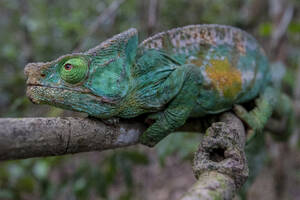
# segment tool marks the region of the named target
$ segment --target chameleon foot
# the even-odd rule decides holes
[[[268,120],[271,116],[274,108],[276,104],[277,103],[276,98],[278,95],[277,90],[271,87],[267,87],[261,95],[260,97],[255,100],[255,108],[250,111],[247,111],[243,106],[239,105],[235,105],[233,109],[238,117],[245,123],[248,125],[249,129],[247,132],[247,143],[249,143],[254,136],[258,133],[261,133],[266,124]]]
[[[254,115],[246,110],[243,106],[239,105],[235,105],[233,109],[236,115],[248,126],[247,133],[247,142],[249,142],[254,138],[256,134],[261,132],[262,131],[261,128],[257,122],[258,120]]]
[[[114,118],[105,119],[101,119],[104,124],[109,125],[115,126],[119,124],[119,121],[120,119],[116,117],[112,117]]]

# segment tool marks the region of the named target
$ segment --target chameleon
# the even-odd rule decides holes
[[[27,95],[34,104],[47,104],[62,108],[86,113],[90,116],[104,120],[115,118],[133,118],[143,114],[153,122],[140,137],[140,142],[150,147],[154,146],[166,136],[184,124],[188,118],[203,117],[220,113],[231,109],[248,125],[250,136],[262,130],[268,119],[271,115],[278,98],[277,82],[280,77],[270,70],[270,65],[265,52],[252,35],[238,28],[224,25],[204,24],[200,25],[189,25],[159,33],[145,40],[139,44],[137,30],[133,28],[116,35],[85,52],[66,54],[50,62],[28,63],[24,70],[27,77]],[[256,106],[251,110],[246,110],[241,104],[251,101],[255,98]]]

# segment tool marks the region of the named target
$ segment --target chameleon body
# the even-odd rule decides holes
[[[154,35],[138,45],[138,38],[136,29],[130,29],[109,39],[98,46],[83,53],[76,53],[65,55],[51,62],[43,63],[30,63],[25,68],[25,73],[28,77],[27,84],[27,94],[34,103],[44,103],[63,108],[87,113],[95,118],[108,119],[113,117],[130,118],[146,113],[154,122],[143,134],[140,139],[143,144],[153,146],[168,134],[184,124],[188,117],[198,117],[222,112],[231,109],[234,105],[246,102],[259,96],[255,110],[248,112],[240,106],[234,107],[237,114],[255,131],[260,130],[272,112],[275,101],[272,79],[267,58],[263,50],[252,36],[241,30],[233,27],[220,25],[192,25],[174,29]],[[259,115],[262,111],[264,115]]]

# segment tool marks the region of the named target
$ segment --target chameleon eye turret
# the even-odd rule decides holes
[[[80,57],[78,58],[72,58],[63,63],[60,68],[60,75],[63,80],[68,83],[72,84],[76,84],[82,81],[83,81],[87,74],[88,70],[88,63],[86,60],[86,59]]]

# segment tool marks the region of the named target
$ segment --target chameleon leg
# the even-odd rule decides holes
[[[185,82],[181,90],[175,98],[175,99],[171,101],[167,108],[164,111],[150,115],[148,118],[156,121],[144,132],[140,138],[141,143],[150,147],[154,146],[156,144],[170,133],[174,131],[177,128],[183,125],[190,114],[196,101],[197,91],[197,87],[193,78],[189,78]]]
[[[140,139],[140,142],[145,145],[152,147],[174,130],[178,127],[182,126],[185,122],[189,115],[190,111],[190,109],[178,106],[178,107],[171,108],[167,108],[164,112],[160,113],[155,123],[150,126],[142,135]]]
[[[238,117],[240,117],[249,127],[247,134],[248,140],[247,138],[248,143],[257,133],[261,133],[268,120],[271,116],[275,106],[277,102],[278,94],[278,90],[270,86],[268,86],[255,102],[256,106],[254,109],[248,112],[244,107],[240,105],[236,105],[234,106],[234,110]]]

